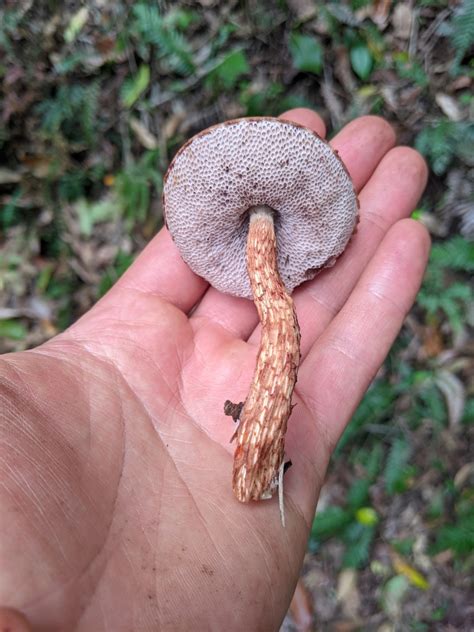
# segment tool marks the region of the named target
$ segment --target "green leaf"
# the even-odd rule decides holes
[[[411,472],[407,467],[407,463],[411,455],[411,449],[407,442],[404,438],[396,438],[390,449],[385,468],[384,474],[386,491],[390,494],[404,491],[406,479]]]
[[[370,76],[373,66],[373,58],[367,46],[363,44],[359,44],[350,49],[350,59],[353,70],[358,75],[360,79],[365,80]]]
[[[366,479],[358,479],[353,482],[350,488],[347,495],[347,503],[349,508],[354,511],[366,504],[369,498],[369,493],[370,481]]]
[[[148,65],[143,64],[140,67],[135,77],[131,79],[127,79],[124,83],[121,96],[122,102],[126,108],[131,108],[141,95],[145,92],[149,85],[150,79],[150,69]]]
[[[114,219],[120,211],[120,209],[115,200],[111,198],[107,198],[96,202],[89,202],[84,199],[78,200],[75,205],[75,209],[79,220],[79,224],[80,232],[84,235],[89,237],[92,233],[93,227],[98,223]]]
[[[380,443],[376,443],[373,447],[367,460],[364,464],[366,470],[371,482],[374,482],[381,468],[384,451]]]
[[[262,89],[256,90],[252,83],[242,86],[239,102],[246,108],[246,115],[251,116],[272,115],[281,110],[281,102],[284,98],[285,88],[281,83],[274,82]]]
[[[194,11],[189,9],[179,8],[171,8],[163,18],[163,25],[169,28],[177,28],[184,31],[194,22],[198,20],[199,18],[198,14]]]
[[[64,34],[64,38],[67,43],[72,43],[76,38],[86,23],[88,18],[89,12],[87,7],[82,7],[72,17]]]
[[[375,525],[368,526],[354,521],[346,530],[343,538],[346,544],[346,549],[342,563],[344,567],[356,568],[360,568],[366,564],[369,558],[370,549],[375,535]]]
[[[404,597],[410,586],[407,578],[402,575],[397,575],[388,580],[383,589],[382,596],[382,608],[389,617],[397,620],[401,611]]]
[[[36,291],[41,294],[45,293],[48,287],[50,281],[53,275],[54,270],[54,266],[52,263],[48,263],[42,268],[36,281]]]
[[[326,509],[317,513],[314,520],[311,532],[311,537],[319,540],[328,538],[336,534],[345,528],[352,521],[352,515],[349,511],[337,506],[331,506]]]
[[[323,66],[323,49],[319,41],[314,37],[295,32],[291,34],[289,42],[289,48],[292,58],[293,66],[298,70],[304,72],[310,72],[316,74],[320,74]]]
[[[474,272],[474,244],[463,237],[457,236],[433,246],[427,271],[422,287],[417,298],[417,303],[424,308],[431,317],[436,316],[438,311],[444,312],[453,331],[458,332],[462,330],[474,296],[471,285],[461,280],[456,280],[452,271],[470,273]]]
[[[433,548],[434,553],[450,549],[456,554],[461,557],[465,556],[474,552],[474,507],[470,507],[464,515],[458,516],[457,521],[453,524],[443,526],[438,530],[435,544]]]
[[[14,340],[21,340],[25,338],[27,334],[27,328],[18,320],[9,319],[7,320],[0,320],[0,337],[8,338]]]
[[[451,40],[456,52],[456,56],[454,62],[453,69],[457,70],[464,57],[474,43],[474,2],[471,0],[463,0],[463,2],[454,9],[454,13],[450,24],[451,30]]]
[[[419,87],[424,88],[428,86],[431,81],[421,65],[414,60],[410,58],[403,53],[398,53],[394,55],[395,67],[400,77],[413,82],[417,84]]]
[[[473,425],[474,423],[474,397],[467,400],[462,421],[463,424],[469,425]]]
[[[153,6],[153,3],[139,2],[134,4],[132,11],[133,18],[132,29],[136,33],[137,49],[142,50],[141,57],[148,60],[151,53],[150,45],[156,48],[159,57],[168,68],[183,76],[189,76],[196,68],[193,58],[192,51],[188,42],[179,29],[185,29],[189,24],[186,15],[180,11],[168,13],[166,17],[162,17],[157,6]]]
[[[441,119],[430,127],[424,128],[417,136],[415,140],[415,146],[428,160],[434,172],[438,175],[443,175],[446,171],[455,157],[465,162],[468,166],[472,164],[472,146],[474,142],[474,124],[466,121],[457,122]]]
[[[450,239],[441,243],[435,244],[432,249],[431,256],[431,260],[442,267],[449,268],[456,270],[468,272],[474,272],[474,243],[461,236],[455,236]]]
[[[346,446],[355,440],[359,433],[364,433],[367,424],[381,423],[384,419],[390,419],[392,413],[392,409],[396,398],[396,394],[391,384],[383,381],[376,381],[369,389],[343,434],[336,449],[336,455],[340,453]]]
[[[21,187],[18,187],[12,195],[9,201],[2,207],[0,215],[0,228],[6,229],[12,226],[21,221],[21,215],[19,211],[19,207],[17,205],[23,194]]]
[[[206,84],[208,88],[217,89],[222,87],[227,90],[232,89],[243,75],[247,74],[250,70],[244,50],[234,50],[222,59],[222,60],[209,74],[206,80]]]
[[[42,115],[42,132],[54,141],[59,134],[70,141],[83,143],[86,141],[92,145],[95,140],[98,120],[97,112],[100,87],[96,80],[85,85],[77,83],[60,85],[54,98],[45,99],[36,106],[36,111]]]
[[[391,545],[397,552],[406,557],[410,556],[412,554],[413,546],[416,541],[416,537],[406,537],[408,538],[396,539],[391,541]]]
[[[154,192],[161,189],[161,176],[157,164],[159,151],[156,149],[145,152],[142,156],[139,161],[130,163],[125,170],[115,176],[114,190],[117,194],[122,212],[126,218],[132,221],[145,221],[150,205],[151,198]]]

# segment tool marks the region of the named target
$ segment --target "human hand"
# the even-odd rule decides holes
[[[300,569],[320,487],[334,446],[395,338],[417,292],[427,260],[430,240],[424,227],[408,218],[426,184],[426,167],[419,154],[408,148],[394,148],[394,131],[380,118],[363,117],[347,125],[332,141],[353,178],[361,202],[359,229],[337,264],[297,290],[293,296],[301,328],[302,358],[286,442],[286,452],[294,464],[285,476],[286,530],[280,524],[277,499],[247,504],[236,502],[231,489],[233,421],[222,413],[224,400],[243,401],[253,373],[259,338],[258,320],[253,302],[220,294],[191,272],[180,257],[166,230],[162,230],[110,292],[70,329],[33,351],[0,357],[0,534],[0,603],[21,610],[37,630],[277,630],[286,612]],[[315,113],[299,109],[283,115],[324,135],[324,124]]]

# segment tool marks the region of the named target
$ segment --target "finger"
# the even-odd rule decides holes
[[[394,225],[387,234],[345,305],[310,351],[300,369],[297,386],[298,394],[309,409],[316,423],[313,439],[318,442],[324,437],[327,441],[329,450],[333,449],[345,426],[383,361],[397,335],[418,291],[428,258],[430,241],[426,229],[415,220],[405,219]]]
[[[192,318],[196,323],[202,319],[219,326],[226,330],[231,336],[239,338],[247,337],[258,321],[256,310],[252,301],[226,295],[210,287],[194,312]],[[303,125],[311,129],[323,137],[325,133],[325,124],[319,115],[312,111],[305,108],[299,108],[283,113],[281,118]]]
[[[366,116],[349,123],[334,139],[331,144],[341,157],[354,181],[354,185],[358,191],[371,176],[378,163],[384,155],[395,144],[395,133],[389,124],[381,118],[372,116]],[[229,299],[210,287],[195,313],[195,317],[203,317],[214,323],[227,328],[232,334],[244,339],[248,339],[258,322],[256,311],[251,303],[247,304]],[[305,109],[296,111],[294,121],[308,124],[311,115]],[[257,331],[251,341],[255,343],[259,336]],[[282,115],[288,119],[291,112]]]
[[[193,273],[181,257],[167,229],[163,228],[152,240],[129,269],[125,273],[109,293],[109,297],[116,301],[118,293],[134,293],[148,295],[156,295],[171,303],[183,311],[188,312],[199,300],[205,292],[208,286],[205,280]]]
[[[0,607],[0,632],[31,632],[31,628],[26,619],[20,612],[11,608],[4,607]]]
[[[330,321],[344,304],[363,270],[370,260],[388,229],[399,220],[409,216],[416,205],[426,185],[428,172],[425,162],[417,152],[407,147],[399,147],[392,150],[382,159],[373,176],[361,192],[360,197],[361,208],[358,229],[347,250],[334,267],[322,273],[311,282],[307,283],[295,292],[294,299],[301,330],[301,350],[303,358],[319,335],[324,331]]]
[[[322,138],[326,137],[326,125],[322,118],[313,110],[306,108],[295,108],[280,114],[279,118],[303,125],[305,127],[312,130]]]
[[[412,210],[424,188],[426,167],[420,156],[409,148],[390,149],[396,140],[392,128],[379,117],[363,117],[345,127],[334,139],[332,144],[343,159],[357,187],[370,180],[360,194],[360,223],[348,249],[332,269],[323,272],[313,281],[296,290],[294,296],[296,311],[301,329],[302,354],[306,353],[316,337],[344,302],[362,270],[372,255],[382,237],[382,233],[373,229],[371,235],[371,214],[380,213],[380,223],[385,222],[386,230],[396,220],[407,216]],[[399,192],[399,181],[391,180],[395,174],[402,174],[406,181],[406,190]],[[260,327],[254,329],[248,340],[250,344],[258,344],[260,337]],[[364,158],[359,159],[352,147],[365,147]]]
[[[396,139],[395,132],[388,122],[378,116],[364,116],[354,120],[346,125],[330,142],[331,146],[335,149],[346,166],[349,172],[357,192],[367,183],[381,159],[395,145]]]

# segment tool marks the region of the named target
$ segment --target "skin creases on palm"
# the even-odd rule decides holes
[[[216,607],[229,590],[239,593],[241,580],[225,566],[234,567],[233,555],[242,563],[247,559],[263,558],[273,568],[278,562],[296,573],[298,563],[292,550],[282,550],[275,560],[275,547],[281,538],[279,520],[270,507],[253,507],[243,523],[230,486],[231,467],[230,448],[220,444],[213,429],[219,421],[228,435],[232,425],[217,411],[208,427],[203,427],[184,410],[199,400],[181,394],[164,375],[155,355],[137,340],[121,338],[122,344],[113,348],[113,362],[104,340],[110,333],[100,332],[100,342],[59,340],[32,353],[7,359],[2,369],[2,387],[8,390],[23,380],[15,404],[15,415],[37,419],[16,438],[10,448],[17,456],[28,453],[28,465],[12,462],[6,476],[9,491],[2,500],[2,514],[13,512],[17,519],[11,538],[1,538],[9,550],[1,550],[5,568],[13,569],[5,578],[4,601],[35,617],[44,612],[51,630],[66,620],[72,627],[79,618],[85,631],[102,608],[111,609],[105,620],[114,630],[124,623],[124,612],[117,613],[113,603],[131,600],[151,618],[176,617],[183,599],[196,607],[193,617],[204,625],[210,608],[219,610],[223,620],[236,615]],[[257,567],[240,571],[249,575],[248,595],[254,595],[270,589]],[[209,599],[195,602],[187,584],[193,575],[202,587],[208,585]],[[186,353],[170,350],[165,364],[176,369]],[[133,348],[143,370],[141,376],[135,374],[134,359],[117,368]],[[17,603],[6,587],[22,583],[23,599]],[[202,389],[202,371],[188,378],[192,389]],[[303,544],[305,524],[291,526]],[[157,595],[176,593],[167,607]],[[260,528],[261,508],[267,515],[268,529]],[[28,392],[35,392],[35,402],[26,408]],[[273,544],[262,550],[261,533]],[[107,603],[107,591],[114,595],[111,603]],[[171,343],[168,336],[163,349]]]
[[[308,533],[330,452],[390,346],[418,289],[430,244],[424,228],[407,217],[419,198],[427,175],[422,159],[412,149],[393,148],[394,136],[387,123],[369,116],[349,124],[333,141],[360,191],[361,219],[358,232],[338,264],[293,294],[302,332],[302,360],[285,447],[294,465],[285,476],[286,529],[280,525],[277,499],[244,505],[236,501],[231,490],[233,421],[222,413],[224,400],[244,400],[252,376],[259,338],[255,309],[249,301],[221,295],[192,274],[179,257],[166,231],[161,232],[111,291],[71,329],[36,350],[0,358],[0,604],[20,609],[39,630],[113,630],[278,629],[289,603],[305,551]],[[289,115],[322,134],[320,118],[301,109]]]

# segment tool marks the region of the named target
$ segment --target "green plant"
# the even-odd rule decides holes
[[[252,116],[271,115],[276,116],[282,112],[293,108],[302,107],[307,107],[311,108],[313,104],[304,98],[296,94],[286,92],[284,86],[276,81],[261,89],[250,83],[242,85],[239,101],[245,108],[245,112],[247,116]]]
[[[354,46],[350,49],[350,60],[353,69],[360,79],[365,80],[369,78],[374,65],[374,61],[369,49],[365,44],[361,43]]]
[[[13,9],[0,9],[0,47],[11,54],[12,48],[12,44],[11,39],[15,34],[24,16],[24,11],[20,8]]]
[[[23,194],[21,187],[18,187],[13,193],[9,202],[3,206],[0,215],[0,228],[4,230],[20,222],[23,216],[18,204]]]
[[[342,563],[344,567],[355,568],[363,567],[369,559],[370,549],[375,537],[376,531],[376,524],[369,525],[354,521],[349,526],[344,534],[343,539],[346,546]]]
[[[468,162],[472,156],[472,148],[474,141],[474,124],[467,122],[456,122],[448,120],[441,120],[431,126],[424,128],[417,136],[415,140],[415,146],[427,159],[434,172],[438,175],[443,175],[456,157]]]
[[[57,176],[53,173],[50,178],[51,183],[53,186],[53,191],[52,195],[56,197],[61,201],[72,202],[81,197],[92,196],[93,198],[95,193],[100,194],[102,181],[105,174],[105,167],[101,164],[91,165],[90,168],[80,165]]]
[[[474,271],[474,244],[460,236],[456,236],[442,243],[435,244],[432,249],[429,264],[422,287],[417,298],[417,302],[427,313],[430,318],[435,318],[441,313],[447,317],[454,332],[458,332],[462,329],[466,314],[474,295],[471,285],[464,282],[460,277],[456,278],[455,272],[464,272],[470,274]]]
[[[360,451],[358,460],[359,466],[363,468],[363,473],[356,479],[348,490],[344,506],[330,506],[316,514],[312,527],[310,545],[313,549],[317,549],[324,541],[332,537],[337,537],[346,545],[343,560],[343,566],[347,567],[358,568],[364,565],[368,560],[370,548],[376,533],[378,521],[378,516],[374,510],[369,504],[369,493],[370,487],[375,481],[380,470],[382,455],[380,445],[376,445],[369,451]]]
[[[87,237],[91,237],[95,225],[99,223],[115,219],[119,214],[121,209],[116,200],[111,197],[106,197],[98,201],[89,201],[85,199],[78,199],[74,205],[74,209],[78,222],[80,231],[83,236]]]
[[[115,177],[114,188],[118,196],[120,206],[125,217],[129,220],[143,222],[147,215],[149,209],[152,193],[155,191],[160,191],[162,182],[160,173],[157,167],[158,154],[158,150],[151,150],[144,153],[142,157],[137,161],[126,166],[126,168]]]
[[[408,464],[412,451],[407,441],[403,436],[394,440],[390,448],[386,462],[384,472],[384,478],[386,491],[391,495],[405,491],[407,487],[407,480],[413,474],[413,470]]]
[[[4,337],[8,338],[12,340],[21,340],[25,338],[27,334],[27,329],[23,323],[19,320],[15,319],[9,319],[1,320],[0,318],[0,338]]]
[[[405,52],[398,52],[393,55],[393,59],[395,64],[395,68],[398,74],[402,79],[406,79],[413,82],[422,88],[426,88],[429,84],[429,78],[422,66],[416,60],[412,59],[408,53],[404,51]]]
[[[291,54],[293,65],[298,71],[320,74],[323,64],[323,49],[319,41],[316,37],[295,32],[290,35],[289,44],[289,49]]]
[[[392,386],[386,381],[382,380],[377,380],[369,389],[345,430],[340,440],[336,449],[336,456],[340,455],[344,449],[362,435],[367,434],[367,425],[371,423],[380,423],[391,418],[391,416],[396,398],[396,393]]]
[[[453,72],[457,72],[465,56],[474,44],[474,3],[470,0],[463,0],[462,3],[455,8],[453,15],[448,26],[448,33],[455,51],[455,57],[452,68]]]
[[[233,89],[237,84],[239,80],[243,75],[248,74],[250,70],[244,49],[236,49],[225,55],[221,59],[208,74],[205,80],[205,84],[206,88],[217,92],[222,89],[227,90]]]
[[[139,68],[135,76],[126,80],[122,86],[121,95],[122,102],[125,107],[130,108],[148,88],[150,81],[150,69],[148,65],[142,64]]]
[[[320,15],[325,23],[334,45],[342,45],[348,50],[350,63],[355,74],[363,81],[367,80],[376,66],[382,63],[386,44],[378,29],[373,24],[366,20],[361,24],[354,12],[366,5],[365,0],[354,0],[350,7],[346,4],[334,2],[326,3],[319,8]]]
[[[132,6],[132,21],[130,33],[134,39],[136,47],[145,61],[150,61],[155,50],[158,57],[164,65],[164,72],[168,69],[182,76],[187,76],[194,72],[196,68],[190,46],[183,33],[195,19],[195,13],[182,9],[175,9],[162,16],[155,2],[147,2],[141,1]]]
[[[42,131],[49,139],[58,140],[58,135],[62,135],[68,141],[74,143],[86,143],[93,146],[97,137],[96,133],[97,129],[98,98],[100,86],[96,81],[82,85],[78,83],[61,85],[55,95],[40,102],[36,108],[42,119]]]
[[[431,551],[434,554],[449,549],[458,557],[465,560],[467,555],[474,553],[474,507],[473,503],[474,495],[474,488],[467,488],[463,495],[459,495],[456,500],[454,514],[451,521],[440,527],[437,531],[436,538]]]

